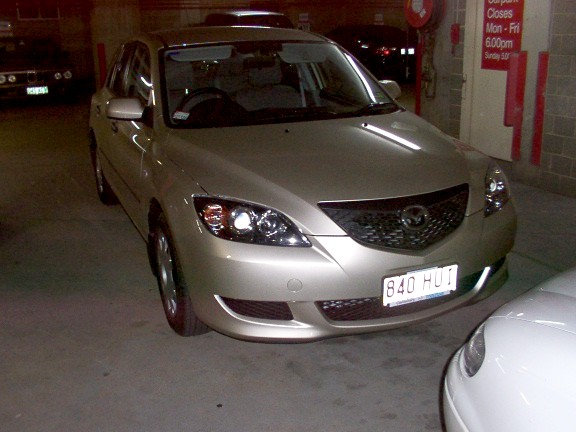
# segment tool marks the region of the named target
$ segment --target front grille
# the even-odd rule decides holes
[[[243,300],[221,297],[227,307],[237,314],[253,318],[276,320],[292,320],[293,316],[289,307],[286,302],[259,301]]]
[[[354,240],[364,245],[379,249],[422,250],[442,240],[458,228],[463,221],[468,200],[469,189],[467,183],[451,188],[431,193],[398,198],[358,201],[330,202],[322,202],[317,205]],[[412,207],[427,210],[427,221],[420,226],[411,227],[402,221],[403,211]]]
[[[30,71],[24,71],[14,72],[16,79],[16,84],[25,85],[38,85],[48,83],[52,81],[55,81],[54,76],[57,71],[55,70],[32,70]]]
[[[437,306],[452,300],[468,292],[474,288],[483,272],[480,271],[462,278],[458,282],[458,288],[449,295],[433,298],[426,300],[393,307],[387,307],[383,305],[382,297],[374,297],[350,299],[321,301],[316,302],[316,306],[327,319],[334,321],[356,321],[382,319],[418,312],[422,310]],[[486,283],[492,275],[496,273],[504,264],[506,258],[502,258],[497,262],[492,265]]]
[[[35,84],[38,80],[38,74],[34,71],[29,71],[27,74],[27,82],[31,84]]]

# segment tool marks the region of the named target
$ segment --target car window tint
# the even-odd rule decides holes
[[[125,80],[129,63],[134,46],[133,44],[126,44],[121,50],[113,67],[111,72],[109,85],[108,86],[116,96],[121,97],[126,96]]]
[[[229,26],[237,24],[237,21],[235,17],[222,14],[222,15],[218,14],[209,15],[206,19],[205,24],[213,26]]]
[[[148,104],[151,88],[150,63],[150,56],[148,48],[142,44],[137,44],[134,49],[130,68],[126,76],[125,96],[130,97],[136,97],[140,99],[144,105]]]
[[[121,54],[122,50],[122,45],[115,50],[114,54],[111,59],[112,59],[109,63],[107,69],[106,79],[105,83],[105,87],[110,88],[112,87],[112,83],[114,75],[116,71],[116,67],[118,63],[118,60]]]
[[[163,53],[164,97],[166,101],[166,117],[172,125],[179,127],[207,127],[256,124],[287,121],[305,121],[314,118],[354,115],[358,110],[373,104],[392,102],[373,78],[365,73],[355,60],[336,46],[328,43],[304,43],[268,41],[238,42],[233,44],[190,47],[186,46],[171,48]]]

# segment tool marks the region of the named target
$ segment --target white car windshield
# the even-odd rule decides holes
[[[218,127],[313,120],[360,115],[378,114],[394,111],[400,108],[387,95],[376,80],[364,71],[353,58],[331,43],[311,43],[259,41],[230,43],[207,46],[170,48],[162,53],[164,84],[165,114],[171,127]]]

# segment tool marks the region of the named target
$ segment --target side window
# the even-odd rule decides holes
[[[148,48],[142,44],[137,44],[133,51],[133,55],[130,67],[126,77],[126,97],[138,97],[146,107],[147,104],[148,106],[150,94],[152,88],[150,68],[150,54]]]
[[[112,66],[112,68],[109,74],[109,80],[106,86],[111,89],[116,96],[121,97],[126,96],[125,91],[126,88],[125,83],[129,63],[134,46],[131,44],[127,44],[120,49]]]

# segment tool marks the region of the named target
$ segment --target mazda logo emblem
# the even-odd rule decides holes
[[[423,229],[429,224],[430,215],[428,211],[424,206],[418,205],[411,205],[404,208],[401,212],[401,220],[402,224],[406,229],[418,231]]]

